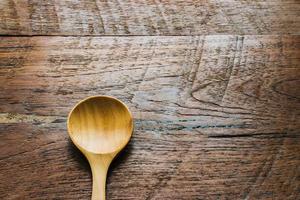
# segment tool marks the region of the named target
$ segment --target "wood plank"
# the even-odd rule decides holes
[[[108,35],[191,35],[214,34],[300,34],[300,3],[296,0],[289,0],[281,1],[277,0],[257,1],[231,0],[222,1],[210,0],[178,0],[174,1],[164,0],[163,1],[155,0],[134,1],[122,0],[107,1],[105,0],[86,0],[68,1],[50,0],[46,1],[34,0],[2,0],[0,3],[0,34],[3,35]]]
[[[295,199],[299,199],[300,132],[300,100],[299,86],[300,64],[300,36],[229,36],[136,37],[3,37],[0,42],[0,199],[89,199],[91,192],[91,177],[87,162],[71,143],[66,132],[66,116],[73,105],[86,96],[100,94],[113,95],[127,103],[132,111],[135,119],[135,130],[131,143],[113,165],[108,178],[108,199]]]

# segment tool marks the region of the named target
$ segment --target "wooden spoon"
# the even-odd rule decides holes
[[[67,124],[70,137],[73,142],[77,147],[86,157],[90,165],[93,177],[93,183],[92,200],[105,200],[105,188],[107,172],[110,164],[114,158],[126,145],[129,141],[133,130],[133,123],[132,116],[127,106],[119,100],[108,96],[92,96],[81,101],[72,109],[69,115]]]

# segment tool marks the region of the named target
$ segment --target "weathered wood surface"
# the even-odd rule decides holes
[[[289,0],[279,1],[269,0],[265,1],[237,0],[228,0],[224,1],[210,0],[178,0],[174,1],[166,0],[149,0],[139,1],[117,0],[110,1],[104,0],[78,0],[72,1],[50,0],[45,1],[37,0],[0,0],[0,34],[13,35],[122,35],[189,35],[212,34],[300,34],[300,2],[297,0]]]
[[[133,112],[135,119],[135,131],[131,142],[119,159],[114,163],[108,178],[107,194],[109,199],[289,199],[299,199],[300,181],[300,126],[299,122],[300,108],[300,78],[300,36],[209,36],[205,37],[92,37],[3,37],[0,41],[0,199],[89,199],[91,194],[91,176],[87,162],[71,143],[66,132],[66,115],[75,103],[86,96],[98,94],[113,95],[125,101]]]

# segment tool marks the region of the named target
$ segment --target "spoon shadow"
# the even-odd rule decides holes
[[[116,169],[117,169],[123,162],[124,164],[131,154],[132,150],[132,141],[130,141],[125,147],[115,158],[112,162],[109,168],[107,175],[107,183],[111,182],[110,181],[110,174]],[[68,149],[69,153],[73,155],[72,157],[78,162],[82,170],[83,169],[86,173],[87,171],[90,177],[92,176],[92,175],[89,163],[85,156],[81,153],[81,152],[73,143],[69,138],[68,141]]]
[[[133,149],[132,143],[133,143],[131,139],[130,141],[125,147],[115,158],[112,162],[109,168],[108,175],[108,177],[110,173],[119,167],[122,163],[126,163],[126,161],[132,153],[132,147]]]
[[[73,159],[77,161],[78,164],[79,162],[79,167],[85,171],[86,172],[90,172],[90,167],[89,163],[86,158],[81,152],[73,143],[71,140],[72,139],[68,139],[68,151],[72,156]],[[88,174],[91,175],[91,173]]]

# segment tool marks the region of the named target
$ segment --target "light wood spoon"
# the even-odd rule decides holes
[[[108,96],[92,96],[81,101],[72,109],[68,117],[68,123],[67,121],[68,131],[71,139],[76,146],[86,157],[90,165],[92,171],[93,181],[92,200],[105,200],[105,188],[107,172],[110,164],[114,158],[126,145],[129,141],[133,130],[133,121],[132,116],[127,106],[119,100]]]

